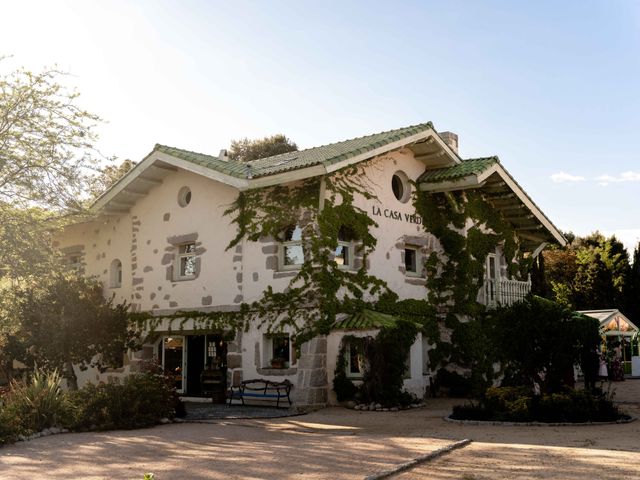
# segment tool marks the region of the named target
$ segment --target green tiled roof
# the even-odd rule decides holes
[[[353,330],[364,330],[381,328],[386,327],[391,327],[395,325],[397,321],[396,317],[366,309],[365,309],[333,324],[335,329]]]
[[[155,150],[238,178],[253,178],[266,176],[321,164],[328,166],[384,146],[433,128],[431,122],[425,123],[356,138],[322,146],[277,155],[248,162],[224,161],[214,156],[179,149],[157,144]]]
[[[424,173],[419,177],[418,182],[424,182],[435,183],[440,182],[457,180],[473,174],[478,174],[483,172],[494,164],[499,163],[498,156],[463,160],[462,162],[453,166],[429,170]]]

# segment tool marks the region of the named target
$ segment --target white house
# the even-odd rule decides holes
[[[457,136],[448,132],[436,133],[431,122],[244,163],[231,161],[223,150],[217,157],[159,145],[94,204],[95,218],[67,227],[56,241],[71,263],[85,275],[98,277],[105,285],[105,294],[133,303],[131,309],[161,316],[181,311],[237,312],[243,303],[255,302],[270,285],[274,291],[285,291],[301,262],[300,234],[293,229],[283,239],[262,238],[254,242],[243,238],[234,248],[227,250],[238,229],[224,213],[243,191],[294,184],[316,177],[330,176],[351,165],[361,165],[374,197],[355,196],[354,205],[367,212],[378,225],[371,230],[378,242],[363,268],[384,281],[402,299],[425,299],[427,289],[423,261],[433,252],[441,251],[439,240],[425,230],[410,198],[416,187],[425,192],[477,191],[485,195],[497,213],[513,226],[522,250],[536,257],[548,242],[564,243],[563,237],[495,157],[462,160],[457,153]],[[298,354],[292,349],[288,332],[272,335],[255,323],[246,332],[198,331],[188,319],[178,331],[163,320],[140,352],[133,352],[125,359],[123,367],[101,374],[95,371],[78,372],[80,383],[124,375],[136,369],[142,360],[156,357],[175,377],[178,390],[189,397],[203,394],[201,381],[203,369],[225,372],[227,386],[243,379],[262,378],[280,381],[288,378],[294,385],[294,397],[299,405],[320,405],[335,401],[331,388],[340,341],[346,331],[358,336],[376,333],[375,321],[336,324],[332,332],[305,343]],[[500,247],[488,257],[484,284],[477,285],[480,299],[488,305],[509,303],[523,297],[530,289],[530,281],[510,279]],[[425,353],[428,348],[419,336],[411,350],[406,388],[421,396],[429,382]],[[356,247],[348,239],[340,242],[334,258],[345,269],[359,269]],[[349,374],[358,377],[358,365],[349,365]],[[320,206],[326,192],[317,191]]]

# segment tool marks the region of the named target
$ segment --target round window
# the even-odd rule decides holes
[[[178,194],[178,202],[181,207],[185,207],[190,203],[192,196],[192,194],[190,188],[185,186],[181,188]]]
[[[397,171],[392,177],[391,185],[393,193],[396,199],[402,203],[406,203],[410,199],[411,191],[411,187],[407,175],[401,171]]]

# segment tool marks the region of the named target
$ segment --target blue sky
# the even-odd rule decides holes
[[[215,154],[235,138],[285,133],[302,148],[431,120],[437,129],[458,132],[463,157],[499,155],[504,165],[560,229],[585,234],[597,229],[620,236],[629,247],[640,239],[640,5],[632,1],[499,2],[495,1],[407,2],[260,1],[250,2],[180,1],[25,1],[3,4],[3,27],[0,31],[0,54],[14,55],[0,64],[1,71],[21,65],[34,69],[55,63],[72,74],[68,81],[78,87],[83,105],[109,121],[100,127],[100,149],[106,154],[139,161],[158,143]]]

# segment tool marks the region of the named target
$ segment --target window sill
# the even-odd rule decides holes
[[[275,272],[274,271],[273,278],[277,279],[282,278],[293,277],[299,273],[300,269],[296,269],[294,270],[282,270]]]
[[[281,368],[274,368],[266,367],[264,368],[257,368],[257,373],[262,375],[277,376],[287,376],[297,374],[297,367]]]
[[[178,277],[173,279],[172,282],[184,282],[194,280],[198,277],[196,276],[192,276],[188,277]]]

